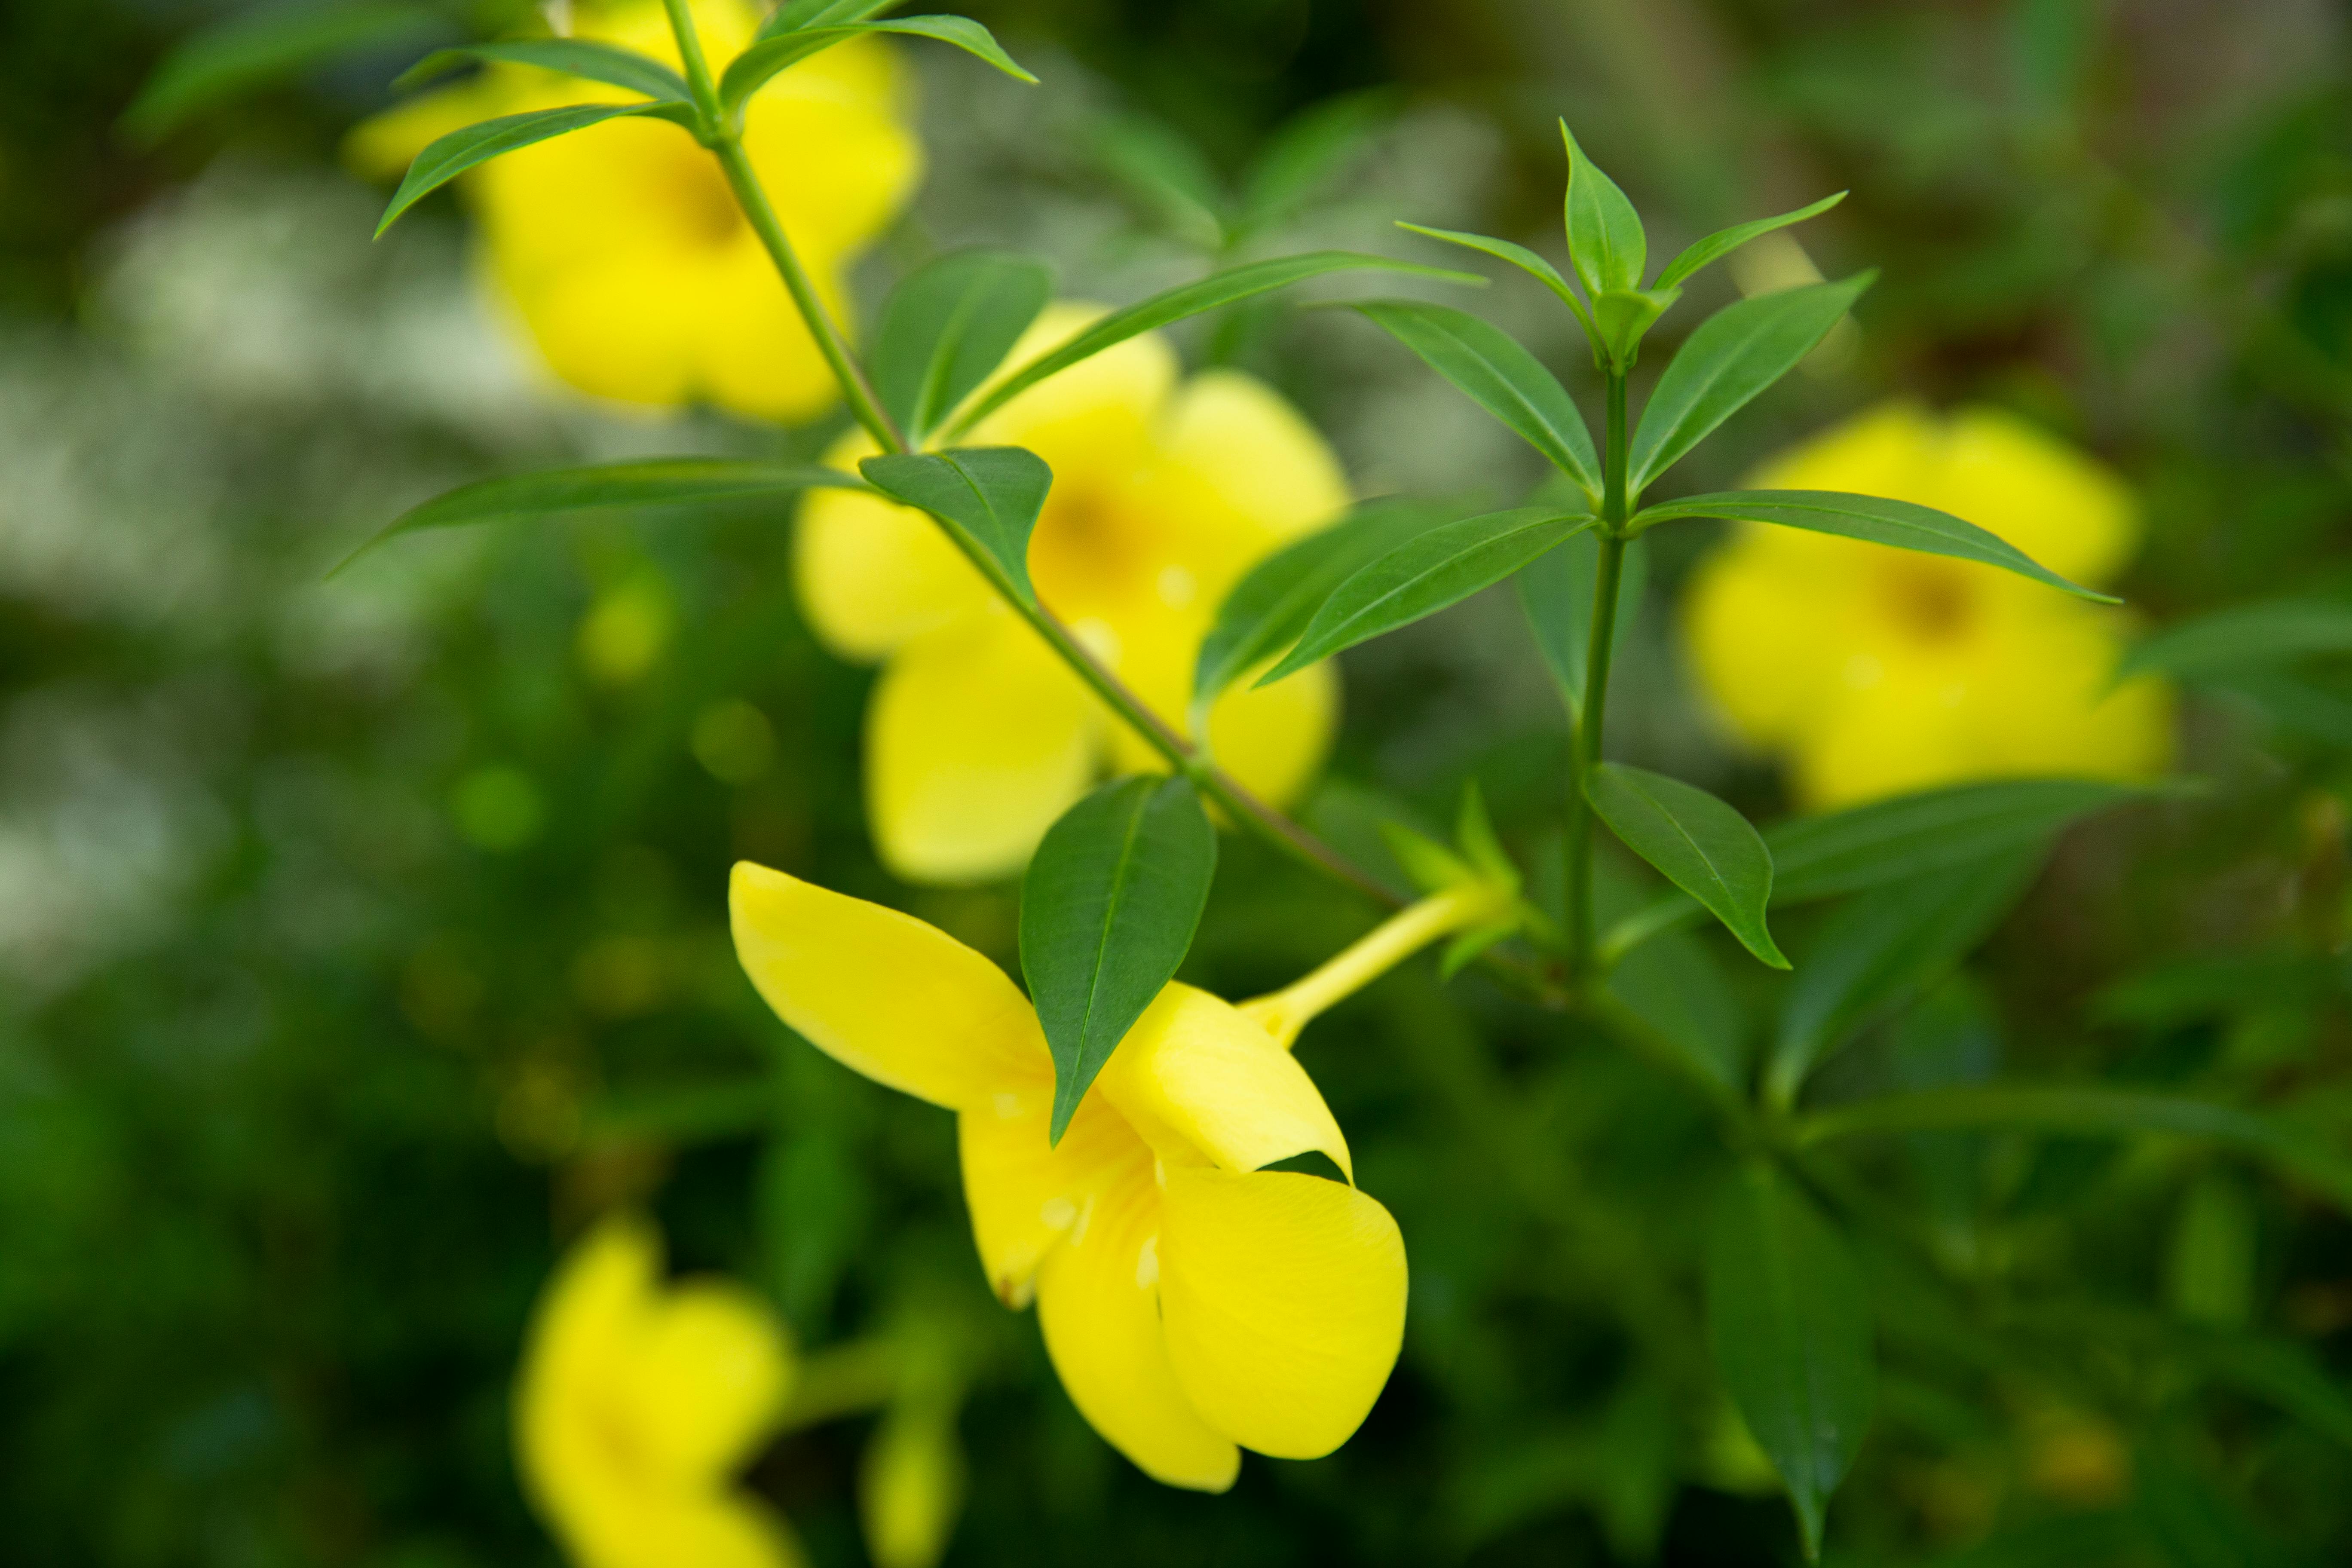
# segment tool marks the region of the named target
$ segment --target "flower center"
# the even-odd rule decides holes
[[[733,194],[715,160],[691,145],[680,148],[677,157],[665,161],[658,196],[680,231],[694,243],[718,250],[734,243],[748,228]]]
[[[1111,608],[1137,594],[1149,565],[1144,541],[1124,513],[1113,493],[1074,486],[1066,490],[1058,488],[1050,497],[1032,535],[1029,552],[1030,573],[1040,595],[1062,615],[1076,616]]]
[[[1948,644],[1965,637],[1976,616],[1977,607],[1971,587],[1960,572],[1931,562],[1897,562],[1885,564],[1885,586],[1892,619],[1914,639],[1924,644]]]

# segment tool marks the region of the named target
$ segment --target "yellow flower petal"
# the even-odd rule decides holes
[[[1305,1068],[1261,1026],[1216,996],[1171,982],[1148,1009],[1103,1068],[1096,1088],[1166,1163],[1197,1163],[1203,1158],[1231,1171],[1248,1171],[1310,1151],[1321,1151],[1352,1179],[1352,1164],[1343,1135]]]
[[[1228,370],[1208,370],[1192,377],[1175,396],[1162,418],[1153,489],[1155,502],[1187,538],[1189,558],[1202,579],[1202,595],[1213,604],[1249,566],[1268,552],[1333,521],[1349,504],[1347,484],[1330,447],[1286,399],[1252,376]]]
[[[683,1487],[721,1478],[744,1458],[769,1429],[782,1402],[793,1371],[790,1349],[772,1310],[756,1294],[730,1281],[709,1280],[686,1282],[663,1292],[639,1329],[637,1344],[629,1361],[610,1370],[625,1386],[634,1410],[633,1431],[647,1467]]]
[[[1776,550],[1757,535],[1739,535],[1700,564],[1685,598],[1683,616],[1686,645],[1705,690],[1736,733],[1752,745],[1776,745],[1790,742],[1819,717],[1820,705],[1832,696],[1852,650],[1846,626],[1853,596],[1849,563]]]
[[[1045,1047],[1033,1008],[1000,969],[982,955],[911,916],[743,861],[736,866],[730,888],[736,952],[755,986],[784,1022],[821,1049],[874,1081],[959,1110],[982,1104],[998,1085],[1033,1073]]]
[[[992,602],[992,591],[933,521],[922,512],[861,491],[827,489],[810,492],[802,501],[794,541],[794,581],[803,613],[820,639],[835,654],[852,659],[877,660],[916,637],[984,613]],[[828,466],[849,472],[877,449],[870,437],[855,432],[835,443],[824,458]]]
[[[1039,453],[1055,470],[1057,489],[1066,479],[1083,480],[1088,468],[1129,471],[1142,457],[1155,424],[1181,372],[1174,350],[1163,334],[1150,331],[1129,339],[1032,387],[984,420],[969,437],[967,445],[1018,444]],[[982,392],[1063,344],[1108,311],[1101,306],[1059,300],[1048,306],[1028,328]]]
[[[1766,461],[1750,478],[1751,488],[1823,489],[1877,495],[1933,506],[1942,475],[1941,433],[1937,422],[1918,405],[1898,401],[1878,405]]]
[[[692,1497],[608,1498],[599,1500],[591,1521],[562,1531],[580,1568],[803,1568],[807,1560],[791,1532],[772,1511],[745,1494],[710,1493]]]
[[[1299,800],[1326,762],[1337,727],[1340,702],[1337,664],[1328,661],[1307,668],[1269,688],[1253,689],[1257,671],[1250,673],[1211,709],[1210,737],[1213,755],[1221,765],[1254,793],[1279,808]]]
[[[888,665],[869,703],[866,734],[866,780],[872,832],[884,862],[904,879],[933,882],[977,881],[1012,874],[1024,863],[1049,826],[1082,795],[1095,775],[1100,732],[1097,701],[1035,635],[1005,612],[967,619],[902,648]]]
[[[1406,1258],[1398,1227],[1382,1205],[1349,1186],[1289,1172],[1237,1174],[1204,1168],[1170,1168],[1161,1205],[1160,1299],[1169,1354],[1179,1385],[1208,1423],[1246,1447],[1279,1458],[1313,1458],[1331,1452],[1356,1431],[1385,1384],[1401,1348],[1407,1289]]]
[[[626,1354],[633,1330],[650,1300],[660,1265],[659,1239],[648,1226],[628,1218],[605,1220],[572,1249],[550,1280],[534,1310],[517,1384],[515,1413],[520,1467],[526,1487],[547,1512],[560,1517],[576,1506],[583,1493],[599,1491],[606,1466],[593,1442],[593,1391],[604,1385],[605,1371]]]
[[[1213,1492],[1227,1490],[1238,1473],[1239,1457],[1234,1444],[1202,1419],[1177,1385],[1160,1321],[1159,1197],[1148,1182],[1124,1188],[1095,1210],[1089,1224],[1048,1254],[1038,1279],[1038,1314],[1048,1352],[1072,1401],[1094,1428],[1147,1474],[1166,1484]]]
[[[1059,1144],[1048,1142],[1054,1081],[1050,1060],[1041,1056],[1032,1073],[1006,1082],[959,1117],[959,1142],[965,1193],[983,1267],[998,1297],[1009,1307],[1024,1307],[1034,1297],[1036,1273],[1043,1258],[1064,1237],[1085,1226],[1111,1194],[1150,1184],[1150,1151],[1099,1094],[1088,1094],[1080,1103]]]
[[[1989,529],[2054,572],[2087,584],[2101,584],[2116,573],[2137,547],[2139,534],[2138,504],[2118,476],[2103,465],[2012,415],[1992,408],[1963,410],[1951,420],[1945,435],[1944,468],[1936,505]]]

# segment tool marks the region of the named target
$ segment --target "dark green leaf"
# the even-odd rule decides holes
[[[459,64],[475,61],[531,66],[640,92],[650,98],[684,103],[691,101],[687,81],[664,63],[609,44],[577,38],[537,38],[453,47],[434,52],[401,76],[394,84],[396,90],[409,90]]]
[[[1805,962],[1785,996],[1765,1086],[1768,1098],[1783,1108],[1794,1104],[1803,1081],[1817,1064],[1858,1032],[1939,982],[1979,944],[2021,896],[2039,868],[2042,849],[2036,844],[1962,867],[1911,878],[1874,889],[1838,910],[1805,952]]]
[[[868,363],[878,397],[912,442],[918,443],[995,369],[1044,308],[1053,290],[1052,270],[1040,260],[1004,251],[974,249],[949,253],[919,268],[899,283],[884,307]]]
[[[1564,302],[1590,334],[1594,329],[1587,307],[1559,272],[1543,257],[1514,242],[1468,232],[1440,229],[1400,221],[1397,226],[1420,235],[1488,254],[1514,265],[1542,282]]]
[[[1119,1042],[1171,978],[1189,949],[1213,879],[1217,853],[1215,832],[1188,780],[1141,776],[1108,784],[1072,807],[1045,836],[1023,881],[1019,948],[1024,974],[1053,1056],[1056,1086],[1049,1135],[1057,1142],[1087,1089]]]
[[[983,573],[1002,582],[1023,604],[1034,607],[1037,602],[1026,568],[1029,537],[1053,483],[1051,471],[1042,458],[1020,447],[976,447],[933,453],[888,454],[863,459],[859,468],[868,481],[890,498],[929,512],[948,525],[960,546]]]
[[[2129,651],[2118,672],[2118,679],[2155,670],[2189,680],[2270,669],[2315,658],[2352,653],[2352,600],[2290,599],[2227,608],[2170,626],[2141,641]]]
[[[1618,1000],[1675,1047],[1705,1075],[1726,1089],[1743,1091],[1748,1022],[1738,996],[1708,951],[1688,932],[1667,932],[1628,955],[1609,973],[1608,988]]]
[[[524,520],[595,510],[671,507],[785,497],[813,487],[864,489],[853,475],[814,466],[698,458],[645,460],[491,479],[461,487],[410,510],[368,541],[336,570],[394,537],[425,530]]]
[[[1582,416],[1559,382],[1508,333],[1467,312],[1434,304],[1391,300],[1361,302],[1353,307],[1397,339],[1446,379],[1517,433],[1581,489],[1595,506],[1601,494],[1600,460]]]
[[[1790,967],[1769,932],[1765,915],[1773,879],[1772,858],[1754,827],[1731,806],[1706,792],[1670,777],[1615,763],[1601,763],[1587,775],[1584,793],[1597,813],[1624,844],[1708,910],[1759,960],[1778,969]]]
[[[1342,522],[1298,541],[1260,562],[1227,595],[1197,657],[1192,700],[1196,705],[1210,702],[1251,668],[1272,658],[1295,643],[1332,591],[1358,570],[1440,521],[1440,515],[1424,504],[1391,500],[1368,503]]]
[[[1646,237],[1637,212],[1623,192],[1589,160],[1562,119],[1560,129],[1570,162],[1570,176],[1565,197],[1565,222],[1572,262],[1589,297],[1595,300],[1610,290],[1639,289],[1646,268]]]
[[[1764,235],[1822,215],[1842,203],[1847,193],[1840,192],[1795,211],[1736,226],[1706,237],[1686,248],[1661,274],[1655,286],[1662,289],[1675,286],[1707,266]]]
[[[1858,1454],[1875,1399],[1874,1333],[1867,1284],[1846,1243],[1794,1184],[1760,1162],[1735,1173],[1718,1199],[1711,1225],[1706,1270],[1706,1329],[1718,1370],[1746,1424],[1783,1479],[1798,1517],[1807,1558],[1819,1559],[1825,1507]]]
[[[1526,567],[1517,579],[1522,607],[1543,659],[1552,674],[1572,718],[1580,718],[1598,584],[1600,540],[1589,531]],[[1638,538],[1628,544],[1621,572],[1617,608],[1613,625],[1614,647],[1622,649],[1643,599],[1648,574],[1648,549]]]
[[[691,107],[656,101],[628,104],[576,104],[501,117],[467,127],[432,142],[415,160],[382,218],[376,234],[380,236],[410,207],[435,189],[491,158],[615,118],[647,115],[686,122],[691,118]]]
[[[1242,205],[1245,224],[1258,226],[1278,221],[1302,209],[1366,147],[1373,136],[1392,119],[1393,109],[1387,94],[1358,91],[1309,106],[1277,128],[1244,181]]]
[[[1473,517],[1432,529],[1405,542],[1346,579],[1317,611],[1296,647],[1255,684],[1265,686],[1332,654],[1436,613],[1501,580],[1596,521],[1591,516],[1568,513],[1554,508],[1530,507]]]
[[[1876,277],[1873,271],[1843,281],[1807,286],[1738,301],[1716,313],[1692,332],[1661,377],[1640,418],[1631,444],[1629,493],[1636,496],[1727,419],[1787,374],[1832,329]]]
[[[428,6],[410,4],[352,3],[283,9],[231,16],[192,34],[161,61],[122,117],[122,130],[135,141],[149,144],[171,133],[196,115],[330,58],[364,48],[425,37],[447,27],[447,19]]]
[[[953,45],[1020,80],[1034,84],[1037,79],[1004,52],[987,28],[977,21],[956,16],[932,16],[885,21],[856,21],[783,31],[755,43],[729,64],[719,83],[720,104],[730,111],[740,107],[781,71],[833,46],[861,36],[885,34],[921,37]]]
[[[1000,406],[1031,386],[1128,339],[1206,311],[1316,277],[1346,270],[1379,269],[1470,284],[1484,282],[1475,276],[1358,253],[1321,251],[1246,264],[1163,292],[1104,317],[1056,350],[1034,362],[985,395],[955,422],[951,434],[967,432]]]
[[[793,0],[779,8],[761,27],[757,39],[763,40],[800,30],[859,22],[904,4],[907,0]]]

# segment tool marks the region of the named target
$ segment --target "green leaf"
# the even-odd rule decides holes
[[[1524,438],[1597,506],[1601,489],[1601,464],[1588,429],[1577,407],[1559,381],[1511,335],[1474,315],[1442,305],[1385,300],[1356,303],[1353,308],[1390,333],[1468,396]]]
[[[1316,277],[1348,270],[1378,269],[1475,285],[1485,281],[1472,275],[1354,252],[1319,251],[1242,265],[1162,292],[1104,317],[1056,350],[1028,364],[987,394],[956,420],[950,434],[959,436],[1024,390],[1128,339],[1206,311]]]
[[[1679,289],[1660,289],[1650,290],[1613,290],[1601,294],[1592,301],[1592,319],[1609,363],[1622,373],[1637,363],[1640,345],[1649,328],[1681,297]]]
[[[1640,289],[1646,266],[1646,237],[1637,212],[1623,192],[1589,160],[1562,119],[1560,128],[1570,166],[1565,199],[1566,230],[1572,262],[1588,296],[1595,300],[1611,290]]]
[[[892,499],[924,510],[946,523],[960,546],[984,574],[1000,581],[1023,604],[1034,608],[1038,602],[1026,568],[1029,537],[1053,483],[1051,471],[1042,458],[1020,447],[976,447],[933,453],[888,454],[863,459],[859,468],[872,485]]]
[[[1389,500],[1365,504],[1343,521],[1298,541],[1260,562],[1228,593],[1197,656],[1192,700],[1197,707],[1210,702],[1250,669],[1272,658],[1295,643],[1332,591],[1360,569],[1438,521],[1440,515],[1425,504]]]
[[[1264,687],[1333,654],[1436,613],[1503,579],[1598,521],[1590,515],[1563,512],[1556,508],[1530,507],[1482,515],[1442,525],[1410,539],[1347,578],[1318,608],[1293,650],[1255,684]]]
[[[2203,1173],[2185,1193],[2166,1261],[2166,1293],[2172,1310],[2183,1319],[2220,1329],[2242,1330],[2252,1321],[2254,1300],[2258,1217],[2252,1198],[2242,1181],[2231,1171],[2218,1169]]]
[[[1683,251],[1660,275],[1655,287],[1662,289],[1674,287],[1716,261],[1764,235],[1822,215],[1842,203],[1848,193],[1842,191],[1795,211],[1736,226],[1706,237]]]
[[[430,7],[408,4],[353,3],[298,7],[229,17],[193,33],[164,58],[121,117],[121,128],[134,142],[152,145],[202,113],[331,57],[424,37],[447,28],[447,19]]]
[[[1610,993],[1672,1045],[1713,1082],[1744,1095],[1748,1021],[1738,995],[1706,947],[1687,932],[1666,932],[1628,955],[1610,971],[1607,983]]]
[[[1372,138],[1392,120],[1394,111],[1391,96],[1375,90],[1341,95],[1309,106],[1277,127],[1243,182],[1242,208],[1244,227],[1256,227],[1281,220],[1300,210],[1364,150]]]
[[[1996,566],[2094,602],[2114,604],[2121,600],[2073,583],[2046,569],[1996,535],[1951,514],[1907,501],[1833,491],[1762,490],[1712,493],[1664,503],[1643,510],[1633,521],[1637,531],[1675,518],[1701,517],[1751,521],[1850,538],[1895,548]]]
[[[1189,780],[1141,775],[1104,785],[1072,807],[1043,838],[1023,882],[1019,934],[1022,967],[1052,1053],[1056,1078],[1050,1136],[1057,1143],[1084,1094],[1120,1041],[1171,978],[1189,950],[1213,879],[1217,852],[1215,833]]]
[[[2227,608],[2177,624],[2142,640],[2130,650],[2118,669],[2117,679],[2152,670],[2191,680],[2270,669],[2315,658],[2352,653],[2352,600],[2286,599]]]
[[[868,363],[879,399],[912,442],[918,443],[997,368],[1051,298],[1053,271],[1042,261],[1003,250],[972,249],[950,252],[919,268],[898,285],[883,310]]]
[[[1522,608],[1544,661],[1553,676],[1571,717],[1580,722],[1598,587],[1600,542],[1596,534],[1586,531],[1523,569],[1517,580]],[[1627,546],[1621,572],[1617,609],[1613,624],[1614,647],[1622,649],[1644,597],[1648,572],[1648,549],[1638,538]]]
[[[537,38],[444,48],[429,55],[394,81],[395,90],[410,90],[463,62],[477,61],[530,66],[640,92],[653,99],[685,103],[692,101],[687,81],[667,65],[630,50],[596,41],[572,38]]]
[[[335,571],[340,573],[361,556],[396,536],[425,530],[526,520],[597,510],[671,507],[785,497],[811,488],[865,489],[855,476],[820,467],[730,459],[689,458],[644,460],[490,479],[461,487],[409,510],[352,552]]]
[[[1838,910],[1805,951],[1805,961],[1784,998],[1764,1089],[1772,1104],[1793,1106],[1806,1077],[1821,1061],[1861,1030],[1916,997],[1942,979],[1977,947],[2013,906],[2039,869],[2043,852],[2038,843],[1957,868],[1906,879],[1873,890]]]
[[[1194,142],[1160,119],[1131,112],[1105,116],[1085,131],[1087,149],[1106,172],[1125,187],[1150,215],[1187,241],[1210,250],[1224,246],[1227,237],[1228,200],[1218,173]]]
[[[1585,795],[1600,816],[1625,845],[1713,913],[1758,959],[1777,969],[1790,967],[1769,934],[1765,915],[1773,879],[1772,858],[1753,826],[1731,806],[1704,791],[1673,778],[1617,763],[1601,763],[1585,778]]]
[[[1807,286],[1734,302],[1695,329],[1665,370],[1643,410],[1631,443],[1629,493],[1637,495],[1731,416],[1787,374],[1826,336],[1874,279],[1875,272],[1865,272],[1843,281]]]
[[[953,16],[932,16],[885,21],[862,21],[795,29],[756,42],[729,64],[719,83],[720,105],[731,114],[782,70],[835,45],[862,35],[890,34],[928,37],[961,48],[1014,79],[1034,85],[1037,79],[1006,54],[985,26],[970,18]]]
[[[801,30],[859,22],[904,4],[906,0],[793,0],[779,8],[761,27],[756,38],[760,41]]]
[[[1510,263],[1544,283],[1570,310],[1590,335],[1596,331],[1586,306],[1558,270],[1540,255],[1513,242],[1469,232],[1440,229],[1401,221],[1396,226],[1411,232],[1485,253]]]
[[[1705,1279],[1708,1339],[1727,1391],[1784,1483],[1799,1520],[1806,1557],[1819,1560],[1825,1507],[1859,1452],[1876,1394],[1873,1315],[1866,1282],[1848,1245],[1794,1184],[1760,1162],[1735,1173],[1717,1200],[1710,1229]]]
[[[651,116],[689,124],[693,114],[691,106],[656,101],[628,104],[576,104],[509,115],[474,124],[437,139],[419,153],[395,193],[376,230],[379,237],[409,208],[435,189],[491,158],[618,117]]]

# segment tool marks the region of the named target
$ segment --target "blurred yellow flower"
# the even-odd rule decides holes
[[[983,1268],[1008,1306],[1036,1300],[1047,1351],[1074,1404],[1100,1434],[1150,1475],[1169,1484],[1217,1492],[1235,1479],[1239,1446],[1286,1458],[1321,1457],[1354,1433],[1384,1384],[1400,1349],[1407,1285],[1402,1239],[1386,1209],[1346,1183],[1261,1167],[1319,1150],[1352,1178],[1348,1145],[1311,1079],[1266,1025],[1201,990],[1171,983],[1113,1054],[1056,1146],[1047,1140],[1054,1068],[1034,1008],[991,961],[915,918],[744,862],[734,872],[730,901],[737,952],[758,989],[783,1020],[819,1048],[877,1081],[957,1111],[966,1194]]]
[[[2161,773],[2171,756],[2171,700],[2165,686],[2146,678],[2109,688],[2126,627],[2123,616],[1994,568],[1792,530],[1749,523],[1699,569],[1685,605],[1685,643],[1705,690],[1742,740],[1787,755],[1798,795],[1819,809],[1969,779],[2032,774],[2140,778]],[[2112,579],[2138,543],[2138,511],[2120,479],[2096,462],[2013,416],[1990,409],[1969,409],[1945,419],[1900,403],[1874,409],[1765,465],[1754,486],[1863,492],[1937,507],[1988,529],[2063,576],[2095,586]]]
[[[483,229],[488,266],[556,374],[585,392],[623,401],[668,406],[700,400],[753,416],[798,421],[824,410],[837,395],[829,372],[711,155],[675,124],[632,119],[606,122],[490,160],[465,179]],[[919,177],[921,161],[895,57],[883,43],[865,38],[835,47],[782,72],[750,101],[743,143],[794,245],[836,320],[845,319],[842,274],[859,251],[897,215]],[[483,119],[572,103],[635,101],[625,89],[522,67],[497,66],[465,85],[431,95],[360,126],[349,149],[353,163],[369,173],[395,173],[434,137]],[[677,66],[661,0],[577,5],[575,36],[613,43]],[[694,0],[692,11],[715,72],[751,41],[761,15],[748,0]]]
[[[1055,485],[1031,540],[1028,565],[1040,596],[1161,716],[1183,731],[1196,652],[1227,589],[1265,554],[1334,519],[1348,501],[1344,479],[1325,442],[1277,394],[1244,374],[1211,370],[1186,379],[1167,340],[1154,333],[1132,339],[1021,395],[972,432],[969,445],[1023,445],[1048,462]],[[1103,770],[1146,771],[1160,763],[994,595],[979,574],[923,514],[856,491],[826,490],[803,501],[796,544],[798,594],[816,634],[841,656],[886,663],[866,720],[867,808],[881,857],[901,877],[924,882],[978,880],[1018,870],[1047,828]],[[1336,671],[1319,665],[1263,691],[1241,682],[1212,710],[1209,739],[1218,761],[1246,785],[1278,805],[1297,796],[1328,748],[1338,701]],[[1047,310],[1008,359],[1015,369],[1077,332],[1100,311],[1063,304]],[[862,433],[845,439],[828,460],[846,468],[875,449]]]
[[[572,1248],[544,1291],[533,1321],[517,1390],[515,1413],[520,1468],[533,1505],[582,1568],[794,1568],[803,1558],[781,1519],[730,1481],[780,1412],[793,1370],[783,1328],[751,1292],[720,1280],[663,1285],[659,1237],[642,1219],[606,1219]]]

